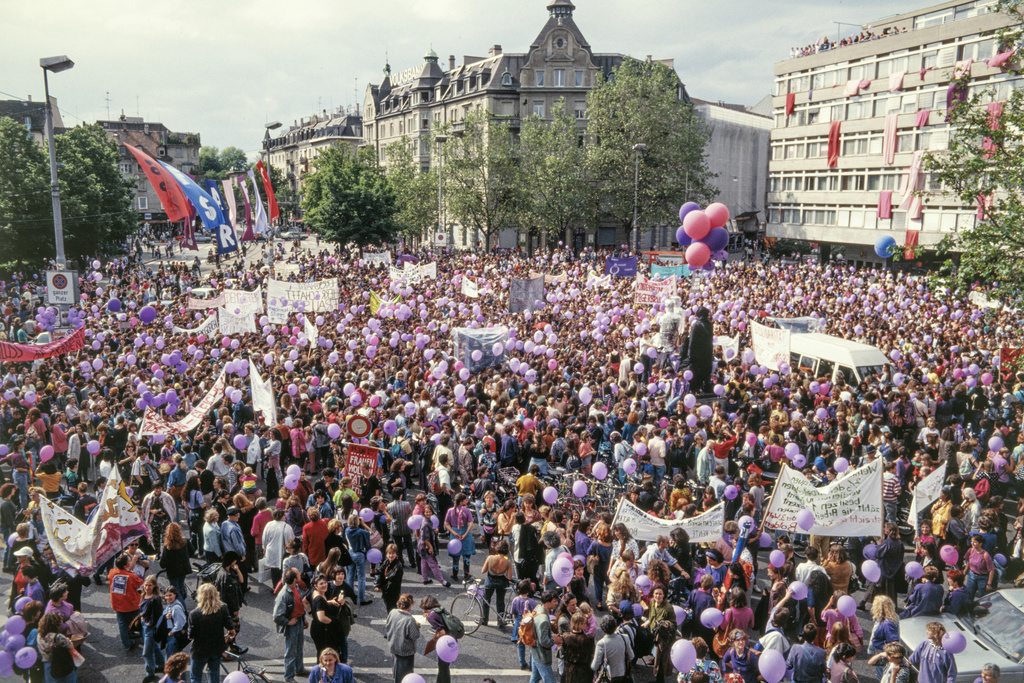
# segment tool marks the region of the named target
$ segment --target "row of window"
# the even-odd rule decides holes
[[[771,174],[769,178],[769,192],[833,192],[838,191],[849,192],[873,192],[885,190],[898,190],[906,171],[902,169],[889,171],[857,169],[853,170],[799,173]],[[942,186],[938,179],[931,174],[926,174],[925,188],[930,192],[941,192]]]
[[[901,231],[909,229],[922,230],[930,232],[951,232],[955,230],[969,230],[975,226],[976,218],[975,213],[953,210],[925,210],[919,220],[908,220],[906,211],[893,211],[891,218],[883,219],[877,217],[877,207],[871,206],[840,208],[807,208],[771,207],[768,212],[768,223],[781,224]]]
[[[949,140],[949,130],[921,131],[912,129],[904,132],[897,132],[895,152],[900,153],[922,150],[944,150],[948,148]],[[828,149],[827,138],[819,136],[806,142],[802,141],[794,142],[782,141],[771,145],[771,160],[790,160],[826,158]],[[840,156],[845,157],[866,155],[871,156],[880,155],[883,150],[883,137],[881,133],[844,136],[841,143]]]
[[[862,63],[822,67],[810,73],[778,78],[776,84],[776,95],[801,92],[845,85],[850,80],[872,80],[886,78],[892,74],[902,72],[912,73],[920,70],[951,67],[959,60],[971,59],[981,61],[994,55],[998,46],[996,38],[975,38],[971,41],[955,45],[934,44],[895,53],[880,58],[869,57]]]
[[[553,87],[565,87],[566,83],[566,69],[553,69],[551,72],[550,85]],[[535,83],[536,87],[546,87],[548,79],[546,70],[537,70],[535,73]],[[574,87],[584,87],[585,79],[585,71],[577,70],[573,72],[574,83]]]

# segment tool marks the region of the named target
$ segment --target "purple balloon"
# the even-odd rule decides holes
[[[461,539],[453,538],[448,542],[447,547],[448,553],[451,555],[460,555],[462,548],[462,544]]]
[[[843,595],[837,602],[837,609],[844,617],[853,617],[857,608],[855,599],[848,595]]]
[[[769,559],[771,565],[776,568],[780,568],[784,565],[786,560],[785,555],[781,550],[777,549],[770,552]]]
[[[877,555],[877,546],[873,544],[868,544],[862,549],[862,554],[865,559],[875,559]]]
[[[767,683],[779,683],[783,678],[786,672],[786,661],[782,654],[775,650],[769,649],[761,653],[758,663],[758,670]]]
[[[945,650],[954,655],[959,654],[966,648],[967,642],[964,634],[958,631],[950,631],[945,634],[942,639],[942,645]]]
[[[692,669],[696,662],[696,652],[694,647],[689,640],[679,639],[671,646],[671,660],[675,668],[681,673],[687,673]],[[678,611],[677,614],[677,623],[682,623],[678,621]],[[676,607],[677,610],[681,609]]]
[[[551,486],[549,486],[544,489],[542,494],[544,501],[550,505],[554,505],[558,499],[558,490]]]
[[[815,520],[814,513],[810,510],[805,508],[800,510],[797,514],[796,517],[797,524],[799,528],[805,531],[809,531],[814,526]]]
[[[712,607],[708,607],[701,613],[700,618],[702,624],[707,628],[714,629],[721,625],[724,619],[724,616],[722,612],[716,608]]]

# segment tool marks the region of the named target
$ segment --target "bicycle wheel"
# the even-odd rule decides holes
[[[481,601],[467,594],[460,594],[453,599],[450,610],[451,614],[457,617],[462,621],[466,636],[475,633],[483,622],[483,606]]]

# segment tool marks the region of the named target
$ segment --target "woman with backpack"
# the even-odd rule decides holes
[[[428,624],[434,633],[433,637],[427,642],[424,654],[428,655],[435,650],[437,642],[441,637],[448,634],[442,609],[440,604],[434,596],[428,595],[421,600],[420,606]],[[450,664],[438,656],[438,671],[436,683],[451,683]]]
[[[744,683],[756,683],[760,675],[758,668],[758,654],[748,645],[749,641],[747,634],[739,629],[735,629],[729,635],[731,646],[722,658],[722,669],[725,674],[737,674],[742,677]]]

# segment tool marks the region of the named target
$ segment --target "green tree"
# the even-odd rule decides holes
[[[678,207],[687,200],[708,203],[719,193],[713,183],[715,175],[708,168],[705,152],[710,136],[702,121],[679,95],[680,83],[674,71],[663,64],[638,61],[627,57],[611,77],[588,94],[588,155],[590,177],[599,179],[598,188],[601,194],[600,210],[604,218],[626,227],[632,227],[634,207],[635,144],[647,145],[639,164],[639,195],[637,203],[640,224],[648,226],[676,222]]]
[[[587,172],[587,150],[581,143],[583,132],[573,115],[567,111],[564,99],[552,106],[550,122],[534,115],[523,121],[519,143],[519,156],[522,181],[523,211],[529,222],[547,233],[551,239],[571,241],[575,229],[586,229],[597,224],[597,195]]]
[[[117,253],[125,237],[136,228],[136,216],[132,208],[133,182],[124,178],[118,170],[119,157],[117,147],[100,127],[94,125],[74,128],[55,138],[66,256],[70,260],[99,253]],[[39,265],[55,256],[52,207],[49,184],[49,165],[46,151],[27,136],[25,127],[8,118],[0,118],[0,245],[0,266],[12,268],[27,265]]]
[[[271,183],[281,214],[282,220],[287,220],[293,217],[297,206],[296,195],[291,186],[280,169],[272,165],[268,165],[268,171]]]
[[[398,212],[396,218],[404,235],[412,237],[421,237],[437,224],[438,216],[437,194],[438,190],[438,176],[435,168],[424,171],[417,162],[414,155],[414,146],[418,142],[404,137],[398,142],[388,145],[385,151],[387,162],[385,172],[397,202]]]
[[[951,134],[947,150],[930,152],[925,156],[925,167],[942,185],[945,192],[956,197],[963,205],[974,207],[984,198],[987,205],[984,215],[971,229],[958,229],[944,238],[938,246],[938,253],[946,259],[939,276],[944,283],[963,293],[978,282],[994,287],[993,296],[1015,307],[1024,303],[1024,189],[1024,89],[1011,88],[998,118],[990,113],[987,105],[996,98],[993,89],[979,90],[951,109],[949,116]],[[1024,22],[1024,2],[1001,0],[991,10],[1007,16],[1007,26],[997,33],[1000,50],[1021,47]],[[954,82],[967,93],[970,85],[969,74]]]
[[[457,222],[464,227],[479,230],[485,237],[485,248],[490,250],[492,239],[505,229],[517,227],[521,218],[522,193],[516,147],[508,122],[493,119],[488,112],[478,111],[469,112],[457,128],[450,125],[441,130],[449,139],[440,147],[443,160],[442,176],[446,220]]]
[[[199,151],[199,173],[205,177],[215,180],[221,180],[226,177],[226,173],[222,163],[219,149],[214,146],[202,146]]]
[[[395,218],[398,210],[394,193],[382,169],[378,166],[372,148],[353,153],[343,146],[333,146],[326,149],[315,161],[315,170],[304,178],[304,194],[302,202],[306,222],[326,240],[343,245],[368,246],[394,241],[399,234],[401,227]]]
[[[242,150],[233,146],[229,146],[220,151],[220,165],[223,170],[229,172],[239,172],[248,170],[253,165],[249,163],[246,153]]]

